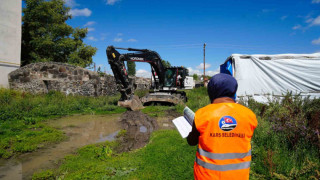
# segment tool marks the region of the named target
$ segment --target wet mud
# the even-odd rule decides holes
[[[116,150],[119,153],[131,151],[143,147],[148,143],[152,132],[158,129],[173,129],[174,127],[172,120],[181,115],[173,111],[168,111],[165,117],[152,118],[140,111],[128,111],[120,115],[121,114],[107,115],[80,115],[70,116],[48,121],[47,124],[63,131],[68,138],[67,140],[60,143],[43,148],[31,153],[27,153],[8,160],[0,160],[0,180],[23,179],[30,179],[33,173],[48,169],[58,168],[61,161],[66,155],[74,153],[77,149],[86,145],[108,141],[118,140],[119,144]],[[127,132],[122,136],[117,135],[122,128]]]
[[[52,145],[34,152],[21,155],[18,157],[7,160],[0,160],[0,180],[30,179],[33,173],[46,169],[53,168],[57,168],[60,160],[62,160],[66,155],[74,153],[80,147],[90,144],[114,140],[116,136],[121,128],[121,124],[119,122],[120,115],[105,115],[101,116],[95,115],[76,115],[48,121],[49,125],[62,130],[68,137],[68,139],[58,144]]]
[[[125,152],[140,148],[145,146],[149,141],[151,133],[159,128],[158,125],[157,120],[148,116],[148,115],[144,114],[140,111],[128,111],[121,115],[120,121],[122,128],[126,130],[126,131],[125,135],[119,138],[118,140],[120,144],[117,149],[118,152]]]

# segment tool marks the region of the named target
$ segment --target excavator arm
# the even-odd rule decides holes
[[[121,54],[112,46],[109,46],[106,51],[109,63],[113,72],[117,86],[118,91],[120,91],[121,95],[120,101],[122,101],[130,99],[133,93],[131,84],[129,82],[128,74],[123,60],[122,62],[120,59]]]
[[[141,108],[142,104],[136,101],[140,101],[138,97],[134,96],[133,88],[129,80],[128,74],[125,66],[124,61],[128,61],[145,62],[150,64],[152,68],[152,73],[155,80],[156,85],[157,89],[162,89],[164,84],[165,78],[165,69],[162,63],[162,59],[157,52],[146,49],[123,48],[119,48],[112,46],[108,46],[106,52],[108,59],[110,65],[114,75],[117,86],[118,91],[121,93],[121,97],[118,103],[119,105],[131,108],[137,106],[139,110]],[[127,53],[121,54],[116,50],[119,49],[130,51],[136,51],[133,53]]]

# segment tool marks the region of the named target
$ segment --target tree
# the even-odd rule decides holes
[[[193,78],[194,80],[198,80],[198,75],[197,74],[193,74]]]
[[[134,61],[127,61],[128,73],[128,75],[135,76],[136,74],[136,65]]]
[[[170,62],[166,61],[167,60],[163,60],[161,61],[165,68],[171,67],[171,66]]]
[[[52,61],[72,64],[83,67],[86,67],[92,64],[92,57],[96,52],[97,49],[83,43],[83,39],[86,37],[87,29],[75,28],[75,29],[65,23],[72,16],[68,13],[70,8],[66,7],[63,0],[24,0],[26,5],[23,11],[24,15],[22,19],[22,50],[21,54],[22,62],[22,66],[30,63]]]

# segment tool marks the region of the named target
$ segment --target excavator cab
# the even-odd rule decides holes
[[[172,67],[166,68],[165,75],[164,85],[164,89],[183,89],[184,87],[184,82],[185,78],[189,75],[188,69],[182,66],[180,67]]]
[[[176,81],[177,77],[176,74],[176,70],[174,69],[168,68],[167,70],[166,68],[165,76],[165,80],[164,87],[176,87]]]

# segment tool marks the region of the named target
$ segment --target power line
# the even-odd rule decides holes
[[[207,48],[211,49],[214,48],[233,49],[246,50],[251,50],[270,51],[277,51],[281,50],[292,51],[295,50],[291,48],[299,48],[300,46],[289,47],[287,46],[273,46],[273,48],[270,48],[266,46],[252,45],[231,44],[226,44],[210,43],[211,42],[207,43]],[[201,43],[197,44],[177,44],[173,45],[167,44],[169,45],[152,46],[152,48],[169,49],[179,49],[183,48],[187,49],[198,48],[202,48],[203,44],[199,44]]]

